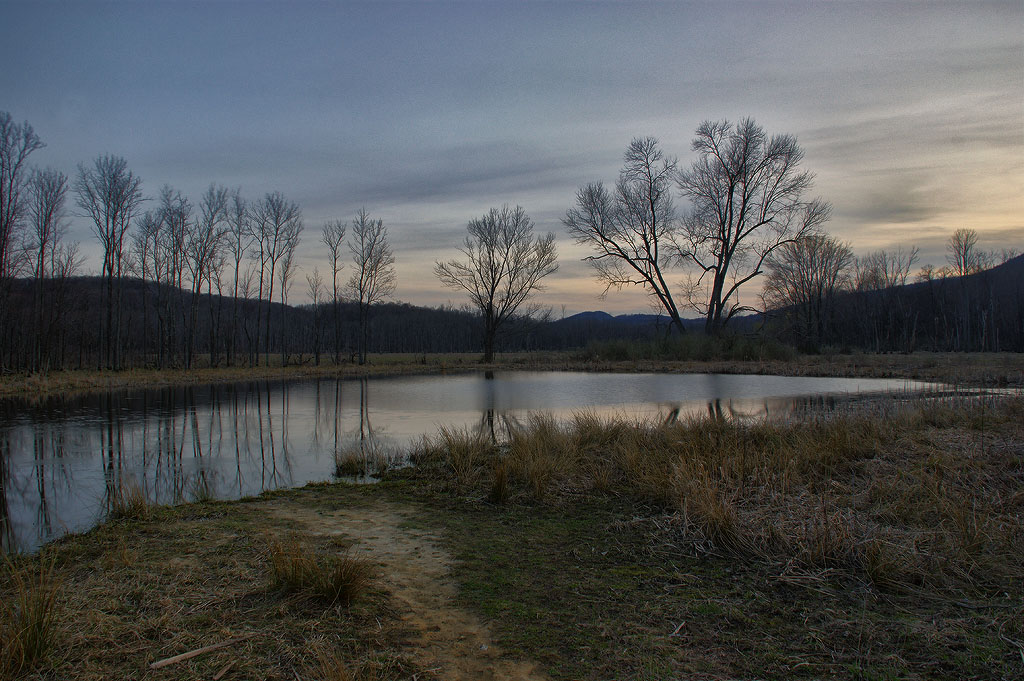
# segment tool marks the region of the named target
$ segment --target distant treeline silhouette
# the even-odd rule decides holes
[[[740,319],[734,333],[761,334],[782,340],[804,351],[838,350],[897,351],[1024,351],[1024,255],[995,267],[961,277],[935,278],[881,289],[841,291],[822,312],[823,322],[817,335],[806,334],[800,312],[795,305]],[[195,352],[203,364],[225,365],[230,347],[235,347],[234,363],[255,363],[257,306],[262,304],[270,323],[269,343],[260,350],[281,355],[284,363],[328,361],[335,343],[330,303],[289,306],[250,299],[238,299],[237,338],[231,338],[230,315],[236,301],[226,296],[199,294],[196,307]],[[65,281],[50,281],[42,294],[60,305],[49,310],[46,338],[35,338],[34,308],[35,284],[31,279],[14,280],[11,286],[11,323],[3,331],[4,364],[14,369],[31,368],[38,344],[44,344],[53,369],[101,367],[102,361],[100,338],[103,321],[103,280],[99,277],[72,277]],[[183,366],[192,306],[192,292],[129,278],[123,282],[124,324],[119,342],[124,367]],[[478,312],[451,307],[431,308],[396,302],[378,304],[371,319],[370,352],[417,353],[478,352],[484,343]],[[549,321],[521,318],[498,340],[498,351],[573,350],[604,340],[646,340],[667,335],[670,320],[664,315],[611,316],[603,313],[586,313]],[[344,300],[339,306],[341,362],[356,362],[359,342],[358,303]],[[158,298],[181,298],[180,314],[164,323],[166,336],[177,340],[170,348],[159,334]],[[685,320],[691,331],[699,332],[703,320]]]

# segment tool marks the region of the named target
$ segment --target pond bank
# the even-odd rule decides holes
[[[802,355],[790,360],[742,361],[676,361],[654,360],[618,362],[604,361],[582,361],[572,352],[550,353],[512,353],[500,355],[494,364],[482,364],[478,354],[374,355],[366,367],[352,364],[314,366],[309,360],[289,366],[233,367],[200,368],[188,371],[177,369],[136,369],[114,372],[88,370],[53,372],[46,374],[11,374],[0,376],[0,397],[40,398],[59,393],[105,391],[130,388],[191,385],[259,380],[323,377],[350,377],[368,375],[394,375],[496,369],[753,374],[791,376],[898,378],[947,383],[964,387],[1024,387],[1024,353],[941,353],[818,355]]]

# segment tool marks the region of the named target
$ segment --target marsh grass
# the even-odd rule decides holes
[[[153,507],[141,485],[133,478],[118,478],[108,493],[108,520],[145,520],[150,517]]]
[[[60,582],[56,575],[54,560],[39,560],[28,566],[17,565],[14,559],[5,556],[3,564],[0,568],[0,582],[8,582],[3,590],[5,597],[0,600],[0,679],[12,679],[31,669],[43,660],[54,644],[56,605]]]
[[[429,476],[455,478],[460,488],[490,484],[480,496],[531,503],[568,504],[580,494],[596,493],[628,498],[671,512],[681,540],[700,550],[768,561],[787,574],[839,574],[869,583],[880,589],[937,588],[964,590],[1019,589],[1024,573],[1024,470],[1018,446],[1024,438],[1024,401],[1018,395],[997,398],[952,398],[862,405],[839,413],[822,413],[799,421],[743,423],[709,416],[668,424],[603,419],[583,412],[561,424],[545,416],[533,416],[501,446],[490,445],[469,431],[446,431],[424,445],[431,455],[419,457]]]
[[[282,589],[314,596],[331,604],[340,603],[347,606],[371,586],[374,576],[374,568],[367,560],[348,554],[319,554],[312,552],[296,536],[280,540],[270,537],[268,541],[269,561],[273,583]]]

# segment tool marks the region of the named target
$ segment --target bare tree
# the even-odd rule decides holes
[[[267,193],[264,198],[255,203],[251,213],[253,234],[260,247],[261,274],[260,281],[260,294],[261,300],[265,281],[267,290],[267,309],[265,321],[265,335],[266,353],[270,352],[270,311],[273,298],[274,280],[278,262],[289,250],[293,250],[297,244],[303,227],[301,211],[297,204],[289,201],[279,192]],[[259,341],[259,336],[257,331],[257,346]],[[257,363],[259,351],[257,347]]]
[[[388,240],[386,228],[381,219],[372,220],[365,209],[360,209],[352,224],[352,230],[349,242],[349,249],[353,256],[355,271],[348,281],[347,288],[358,304],[359,335],[358,348],[360,366],[365,364],[369,338],[369,314],[372,306],[381,302],[393,293],[396,283],[393,253]]]
[[[530,316],[539,309],[528,302],[533,293],[542,289],[541,280],[558,269],[554,233],[535,238],[533,232],[534,224],[520,205],[513,209],[505,205],[500,210],[493,208],[481,218],[471,220],[466,227],[469,233],[459,251],[467,258],[463,261],[453,260],[435,263],[435,273],[446,287],[464,290],[484,321],[484,363],[493,361],[495,339],[500,328],[515,315]]]
[[[813,174],[799,169],[804,153],[792,135],[770,136],[749,117],[734,125],[727,121],[705,122],[698,127],[692,147],[699,156],[688,170],[679,173],[677,183],[683,197],[689,200],[691,207],[678,234],[677,255],[681,262],[695,267],[699,275],[691,283],[688,297],[692,307],[706,318],[706,332],[718,333],[736,313],[753,309],[738,302],[738,292],[741,286],[762,273],[765,261],[775,250],[809,233],[829,219],[831,206],[819,200],[807,200],[803,197],[812,185]]]
[[[31,153],[45,146],[27,121],[21,124],[15,123],[8,112],[0,111],[0,279],[5,281],[14,276],[15,249],[17,245],[17,231],[22,222],[26,207],[22,197],[25,186],[27,169],[26,162]]]
[[[253,239],[250,228],[248,206],[239,189],[232,193],[228,210],[228,229],[226,237],[227,247],[233,264],[232,297],[232,318],[227,353],[227,363],[230,367],[234,360],[238,335],[238,321],[241,263],[253,243]]]
[[[576,207],[568,211],[563,222],[576,243],[591,247],[595,253],[585,258],[595,269],[599,280],[605,284],[604,294],[613,287],[619,290],[626,286],[640,286],[655,299],[669,317],[671,326],[682,333],[683,327],[677,306],[664,274],[671,264],[673,235],[677,225],[669,187],[676,171],[676,161],[665,157],[654,138],[634,138],[624,156],[625,163],[612,194],[599,182],[586,185],[577,192]]]
[[[340,301],[339,290],[339,272],[344,267],[341,261],[342,251],[342,246],[346,232],[346,225],[340,220],[332,220],[323,225],[321,241],[327,247],[330,257],[332,281],[332,316],[334,340],[334,364],[340,363],[341,349]]]
[[[155,271],[163,272],[164,290],[157,288],[159,325],[161,342],[163,349],[161,353],[162,360],[170,360],[178,351],[177,332],[179,318],[182,328],[186,325],[184,299],[184,272],[186,268],[185,250],[193,212],[192,203],[177,190],[165,185],[161,191],[158,213],[159,223],[158,241],[154,250]]]
[[[947,243],[947,261],[952,269],[952,276],[962,277],[980,271],[983,267],[985,257],[981,250],[977,248],[978,234],[974,229],[961,228],[954,231]]]
[[[313,306],[312,347],[314,358],[314,362],[316,366],[320,366],[321,352],[322,328],[322,305],[324,285],[322,276],[319,271],[315,266],[312,275],[306,275],[307,287],[307,292]]]
[[[20,239],[19,234],[23,221],[25,206],[22,196],[26,180],[27,167],[26,162],[31,153],[45,146],[27,121],[21,124],[16,123],[8,112],[0,111],[0,330],[5,336],[0,345],[9,351],[0,353],[0,367],[6,366],[8,354],[13,352],[14,344],[11,340],[14,329],[8,318],[10,306],[10,288],[12,280],[18,275],[20,266],[24,263],[23,254],[18,247]]]
[[[121,341],[122,322],[121,285],[125,267],[125,236],[142,201],[141,180],[127,169],[127,162],[123,158],[106,155],[97,158],[92,167],[79,166],[79,174],[75,186],[78,206],[93,223],[93,229],[104,251],[102,272],[106,285],[106,311],[105,332],[101,346],[101,356],[105,356],[106,368],[120,369],[121,365]]]
[[[862,327],[870,332],[869,336],[873,338],[876,351],[880,351],[884,347],[902,347],[909,350],[913,346],[917,330],[917,312],[910,306],[906,297],[901,294],[901,287],[905,285],[914,265],[917,261],[919,251],[917,247],[906,249],[899,245],[893,250],[879,250],[862,257],[855,258],[853,286],[858,291],[876,293],[860,296],[861,309],[857,311]]]
[[[158,212],[146,211],[136,223],[136,229],[132,232],[131,241],[133,272],[138,275],[142,282],[143,345],[145,353],[151,349],[149,315],[149,282],[153,281],[156,285],[157,307],[159,311],[161,302],[160,285],[162,274],[158,266],[163,256],[159,251],[160,221]],[[162,368],[162,356],[158,352],[158,363]],[[158,334],[158,346],[161,340]]]
[[[217,258],[217,251],[225,235],[229,195],[228,189],[211,184],[200,201],[198,221],[188,230],[185,240],[185,253],[186,265],[189,271],[192,294],[190,302],[189,322],[186,329],[187,339],[185,362],[185,369],[191,368],[194,362],[195,346],[195,338],[198,328],[198,316],[202,285],[209,282],[210,271]]]
[[[281,365],[287,367],[289,357],[287,349],[288,327],[286,316],[288,311],[287,305],[289,292],[292,284],[294,271],[294,252],[298,242],[297,238],[290,247],[286,249],[282,256],[278,273],[280,283],[279,287],[282,307],[281,312],[280,337]]]
[[[47,322],[53,317],[52,299],[44,301],[44,282],[53,276],[57,268],[57,260],[66,226],[63,221],[65,200],[68,187],[68,177],[61,172],[50,168],[41,171],[37,170],[31,174],[28,184],[28,213],[30,228],[31,245],[35,260],[33,269],[35,278],[33,368],[38,371],[46,371],[49,367],[50,335]]]
[[[850,246],[824,234],[810,234],[777,248],[766,260],[767,274],[763,293],[766,309],[779,310],[791,319],[797,336],[810,344],[816,344],[825,340],[831,325],[832,305],[836,295],[849,287],[850,271],[854,258]]]
[[[890,289],[906,284],[910,271],[918,259],[919,251],[918,247],[912,247],[908,250],[899,245],[893,250],[877,250],[865,256],[855,259],[854,287],[860,291]]]

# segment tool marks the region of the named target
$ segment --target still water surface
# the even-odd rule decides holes
[[[334,478],[336,457],[352,452],[400,454],[409,444],[446,426],[475,429],[497,438],[536,411],[564,418],[584,409],[601,415],[672,420],[692,414],[710,413],[735,418],[784,416],[824,400],[877,393],[919,391],[928,385],[900,380],[685,374],[609,374],[566,372],[499,372],[457,375],[256,382],[128,391],[52,398],[40,403],[0,400],[0,544],[6,550],[31,550],[61,534],[85,530],[102,520],[116,491],[123,484],[138,485],[153,503],[178,503],[199,497],[236,498]]]

